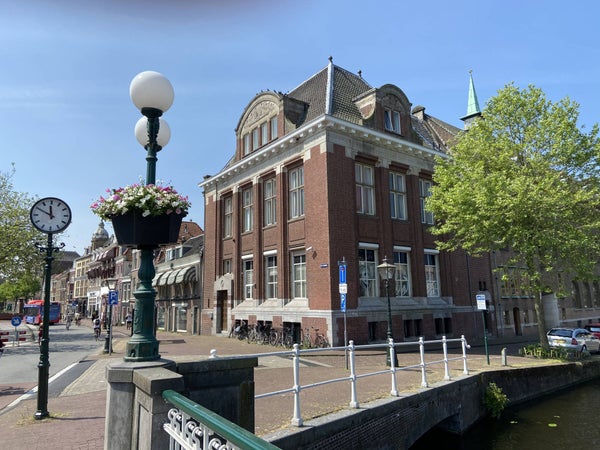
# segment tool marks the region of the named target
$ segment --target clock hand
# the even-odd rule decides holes
[[[53,219],[54,217],[52,210],[52,205],[51,207],[50,205],[49,210],[50,219]]]
[[[44,210],[39,207],[37,207],[37,209],[50,216],[51,216],[52,219],[52,215],[51,212],[48,212]]]

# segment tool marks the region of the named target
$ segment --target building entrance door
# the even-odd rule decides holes
[[[223,331],[228,329],[227,325],[228,317],[227,292],[227,290],[218,290],[217,293],[216,304],[217,308],[216,315],[216,333],[220,333]]]

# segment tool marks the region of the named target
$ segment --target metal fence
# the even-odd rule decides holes
[[[351,340],[348,346],[307,349],[301,350],[299,344],[294,344],[293,349],[284,351],[244,355],[244,357],[262,357],[277,356],[292,357],[293,374],[289,387],[275,391],[255,395],[255,400],[285,394],[293,394],[293,407],[291,425],[299,427],[303,425],[300,391],[334,383],[350,382],[350,398],[348,404],[349,408],[359,408],[357,385],[357,381],[362,378],[385,374],[389,374],[390,396],[399,396],[396,377],[399,372],[418,369],[421,375],[421,387],[429,387],[426,370],[431,366],[442,366],[444,373],[443,380],[451,381],[449,364],[453,361],[461,360],[464,375],[469,375],[467,356],[468,345],[464,335],[460,338],[448,339],[444,336],[440,339],[426,341],[421,337],[418,341],[397,343],[390,339],[387,344],[355,345]],[[171,437],[171,449],[204,449],[213,448],[234,449],[238,448],[251,449],[277,449],[275,447],[245,430],[173,391],[164,391],[163,398],[175,406],[169,413],[169,422],[163,426]],[[301,356],[306,354],[339,351],[346,353],[349,373],[345,376],[302,385],[300,379]],[[356,369],[356,352],[360,350],[386,348],[389,353],[389,365],[386,369],[365,373],[358,373]],[[396,368],[396,355],[399,350],[405,352],[413,347],[419,351],[419,363]],[[448,347],[449,343],[460,343],[462,353],[458,356],[449,356]],[[440,354],[439,347],[441,345],[441,359],[425,361],[426,345],[430,353]],[[211,350],[211,358],[218,357],[216,350]]]

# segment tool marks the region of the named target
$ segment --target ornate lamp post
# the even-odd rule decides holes
[[[379,277],[385,281],[387,300],[388,313],[387,328],[387,338],[388,342],[392,339],[393,341],[392,324],[392,318],[390,296],[389,288],[390,286],[390,281],[394,279],[396,269],[395,265],[388,263],[387,258],[388,257],[384,257],[383,263],[377,266]],[[390,352],[388,350],[386,360],[386,365],[391,366]],[[398,367],[397,357],[394,349],[393,353],[394,357],[394,367]]]
[[[174,99],[174,90],[168,79],[158,72],[146,71],[135,76],[130,85],[130,96],[134,104],[144,116],[137,123],[135,127],[135,134],[138,141],[147,151],[146,159],[147,163],[146,184],[156,184],[156,166],[157,154],[168,142],[170,138],[170,130],[167,123],[159,117],[170,108]],[[127,344],[125,361],[153,361],[160,358],[158,351],[159,344],[155,335],[154,321],[156,292],[152,286],[152,281],[155,275],[153,260],[155,245],[144,246],[139,244],[138,248],[141,252],[140,267],[138,272],[139,283],[134,294],[135,300],[135,314],[132,329],[133,334]]]

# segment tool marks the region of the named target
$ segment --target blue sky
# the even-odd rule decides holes
[[[585,0],[572,7],[563,1],[435,1],[421,2],[370,0],[236,1],[68,0],[0,0],[0,171],[7,172],[15,164],[14,188],[34,196],[58,196],[71,205],[74,222],[60,237],[68,249],[83,253],[100,221],[88,208],[106,189],[133,183],[146,175],[145,152],[134,137],[133,128],[140,115],[129,99],[129,83],[136,74],[145,70],[157,70],[169,78],[175,90],[175,103],[164,116],[172,131],[171,142],[158,154],[157,177],[190,197],[193,204],[189,218],[203,226],[203,196],[198,184],[206,174],[218,173],[235,151],[235,129],[245,106],[261,90],[289,91],[327,65],[330,54],[335,64],[353,72],[362,71],[363,78],[375,88],[391,82],[403,90],[414,105],[424,105],[428,113],[459,127],[467,109],[468,71],[472,69],[481,108],[501,88],[512,81],[521,88],[533,83],[555,101],[566,96],[580,103],[580,124],[589,129],[598,121],[600,108],[600,50],[597,1]]]

